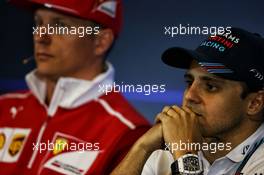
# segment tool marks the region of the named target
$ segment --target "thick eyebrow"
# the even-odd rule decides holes
[[[189,72],[187,72],[184,74],[184,78],[187,79],[193,79],[193,75]]]
[[[66,21],[64,22],[70,21],[66,19],[61,17],[55,17],[50,20],[55,21]]]
[[[201,75],[203,76],[199,76],[199,79],[205,81],[211,81],[219,83],[224,83],[225,81],[223,79],[219,78],[214,75],[208,75],[210,76],[206,75]],[[184,74],[184,78],[189,79],[194,79],[194,76],[188,71]]]
[[[201,76],[200,79],[204,81],[211,81],[219,83],[224,83],[224,80],[221,79],[214,76]]]

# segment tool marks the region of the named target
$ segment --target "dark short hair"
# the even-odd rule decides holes
[[[254,87],[256,88],[252,87],[254,88],[248,86],[245,82],[241,82],[242,89],[241,98],[244,99],[248,96],[248,94],[252,93],[257,92],[260,90],[262,90],[262,88],[258,88]]]
[[[253,90],[251,90],[246,83],[242,82],[241,84],[242,88],[242,93],[240,95],[241,98],[244,99],[251,93],[255,91]]]

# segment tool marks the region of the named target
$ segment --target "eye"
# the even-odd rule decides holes
[[[218,90],[218,87],[215,85],[210,83],[206,83],[206,90],[209,92],[214,92]]]
[[[34,22],[35,26],[41,26],[42,25],[42,21],[39,17],[35,16],[34,18]]]
[[[61,21],[57,21],[56,24],[56,26],[61,27],[67,27],[69,26],[65,23]]]
[[[187,88],[191,87],[191,86],[193,82],[192,80],[185,80],[185,83]]]

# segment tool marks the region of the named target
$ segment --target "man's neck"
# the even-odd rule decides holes
[[[47,106],[49,105],[53,95],[53,93],[55,89],[57,81],[55,79],[54,81],[52,80],[46,79],[46,81],[47,89],[46,94],[47,92],[45,102]]]
[[[226,155],[250,136],[256,131],[261,124],[261,122],[251,121],[253,120],[249,120],[242,122],[242,123],[227,133],[225,133],[217,137],[217,141],[214,139],[207,142],[210,143],[208,144],[217,142],[218,143],[225,143],[223,144],[231,143],[231,150],[227,150],[219,151],[218,150],[214,153],[213,154],[210,150],[206,151],[203,151],[205,157],[210,163],[211,164],[217,159],[225,156]]]
[[[101,64],[97,65],[90,66],[89,70],[88,68],[82,71],[77,72],[79,73],[68,75],[70,76],[65,75],[64,77],[72,77],[78,79],[87,80],[91,80],[93,79],[101,73],[106,71],[107,68],[106,67],[105,63],[98,62]],[[55,89],[57,83],[60,77],[58,76],[50,76],[38,75],[41,77],[45,80],[47,86],[46,97],[45,101],[46,105],[49,105],[53,95],[53,93]]]

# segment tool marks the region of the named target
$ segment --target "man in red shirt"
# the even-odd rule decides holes
[[[37,67],[25,77],[30,90],[22,93],[10,93],[0,97],[0,174],[7,175],[38,174],[45,175],[65,174],[69,175],[100,174],[109,174],[127,152],[130,147],[149,127],[148,122],[130,106],[120,93],[111,92],[106,94],[106,88],[113,84],[114,68],[105,58],[120,30],[122,17],[122,2],[118,0],[114,1],[98,0],[74,0],[67,1],[19,0],[12,3],[35,10],[35,19],[36,27],[33,27],[34,41],[34,56]]]

